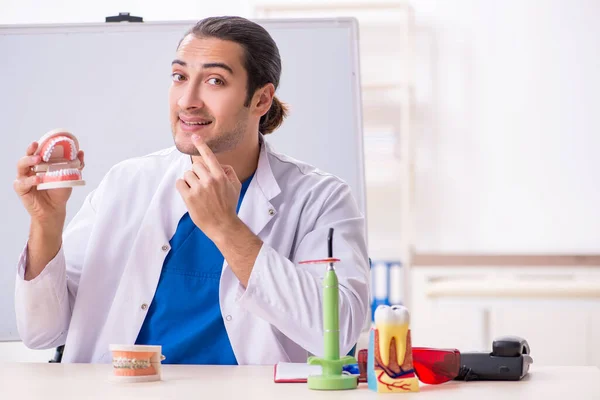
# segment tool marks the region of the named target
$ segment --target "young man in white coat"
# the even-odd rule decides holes
[[[175,147],[115,164],[63,232],[70,189],[36,190],[38,179],[31,170],[41,159],[33,154],[39,144],[32,143],[18,162],[18,177],[13,186],[31,217],[29,238],[18,264],[15,299],[18,331],[27,347],[42,349],[65,345],[62,362],[111,362],[109,344],[162,344],[165,362],[207,364],[273,364],[280,361],[305,362],[308,354],[323,355],[322,290],[323,265],[298,264],[302,261],[327,257],[327,232],[334,227],[334,256],[342,260],[337,264],[340,296],[340,349],[343,355],[356,344],[369,311],[369,272],[364,219],[347,184],[338,178],[274,151],[263,138],[282,123],[287,109],[275,96],[282,69],[277,45],[262,27],[241,17],[217,17],[199,21],[179,43],[172,66],[172,83],[169,93],[171,124]]]

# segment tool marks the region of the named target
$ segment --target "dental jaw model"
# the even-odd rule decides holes
[[[110,345],[109,349],[112,353],[113,369],[112,381],[119,382],[149,382],[161,380],[161,362],[166,358],[161,354],[162,346],[140,345]]]
[[[376,310],[374,316],[375,326],[370,330],[367,368],[368,389],[383,393],[400,392],[419,392],[419,381],[414,371],[412,355],[412,349],[409,325],[409,312],[405,307],[381,305]]]
[[[37,190],[45,190],[49,189],[62,188],[85,185],[85,181],[82,180],[80,159],[77,157],[79,150],[79,144],[77,138],[69,132],[63,129],[56,129],[47,133],[38,141],[39,145],[34,155],[40,155],[42,159],[40,164],[37,165],[34,170],[38,176],[41,176],[41,182],[37,186]]]

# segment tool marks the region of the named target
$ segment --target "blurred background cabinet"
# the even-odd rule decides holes
[[[600,322],[600,261],[597,265],[575,266],[510,266],[500,269],[484,265],[454,266],[414,266],[411,276],[412,294],[411,305],[413,339],[416,346],[433,346],[457,348],[463,351],[490,351],[494,338],[507,335],[516,335],[525,338],[530,344],[535,365],[600,365],[599,326]]]

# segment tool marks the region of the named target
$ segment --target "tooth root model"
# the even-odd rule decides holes
[[[42,190],[86,185],[82,178],[80,161],[77,156],[79,151],[79,146],[77,138],[69,132],[63,129],[55,129],[45,134],[38,142],[38,147],[34,155],[40,155],[42,159],[40,163],[34,169],[37,175],[41,177],[41,182],[37,186],[37,190]]]
[[[402,306],[391,306],[381,305],[376,310],[374,316],[375,326],[370,330],[367,368],[367,377],[369,389],[380,393],[403,392],[419,392],[419,382],[413,367],[411,340],[409,327],[410,319],[408,310]]]
[[[356,376],[342,374],[342,369],[344,365],[353,364],[357,362],[355,358],[351,356],[340,357],[339,332],[339,296],[338,279],[335,272],[334,263],[340,260],[332,258],[332,244],[333,228],[330,228],[328,238],[328,259],[308,261],[301,262],[301,264],[316,263],[327,264],[327,270],[322,284],[323,288],[323,316],[324,338],[324,355],[322,358],[316,357],[309,357],[308,363],[312,365],[322,365],[322,375],[309,375],[307,381],[309,389],[318,390],[339,390],[356,389],[358,384],[358,380]]]

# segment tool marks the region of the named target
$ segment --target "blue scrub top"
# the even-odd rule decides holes
[[[226,331],[219,304],[219,286],[224,258],[216,246],[193,222],[187,212],[180,220],[176,231],[170,242],[171,248],[164,262],[158,285],[147,315],[137,338],[136,344],[153,345],[162,345],[162,354],[167,358],[162,363],[179,364],[209,364],[236,365],[237,362]],[[244,196],[251,181],[252,176],[243,183],[237,207],[238,212]]]

